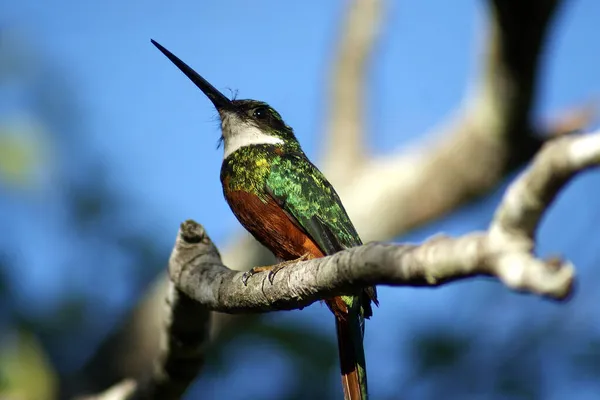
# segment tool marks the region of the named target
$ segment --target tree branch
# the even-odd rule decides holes
[[[464,107],[453,121],[444,124],[444,128],[431,133],[424,143],[405,152],[372,158],[361,167],[345,170],[352,177],[351,184],[336,187],[360,234],[366,240],[385,240],[436,218],[475,198],[483,195],[494,187],[510,172],[531,159],[543,143],[544,138],[562,133],[553,125],[547,126],[547,131],[537,131],[531,121],[531,112],[535,95],[539,62],[549,25],[560,1],[556,0],[536,0],[532,2],[513,0],[490,0],[490,24],[482,73],[464,103]],[[578,113],[580,123],[589,123],[593,114]],[[396,204],[403,204],[399,210]]]
[[[535,0],[524,2],[517,0],[490,0],[489,4],[490,10],[489,39],[485,50],[486,58],[481,79],[472,97],[470,117],[483,120],[477,123],[486,129],[493,129],[492,136],[499,135],[518,141],[531,134],[531,110],[537,87],[539,64],[546,43],[547,33],[554,15],[562,0]]]
[[[495,276],[512,288],[560,299],[570,293],[573,271],[568,263],[545,262],[537,260],[528,252],[516,251],[508,246],[500,246],[486,233],[478,233],[457,238],[437,237],[420,245],[396,245],[374,242],[326,257],[302,262],[285,268],[277,273],[272,284],[268,280],[266,272],[252,276],[246,287],[241,281],[242,273],[226,268],[220,263],[208,263],[199,261],[202,257],[180,260],[172,273],[182,290],[213,311],[232,313],[246,313],[301,309],[319,300],[333,296],[353,293],[357,288],[372,285],[411,286],[438,286],[452,281],[479,276]],[[188,221],[182,226],[181,235],[192,229],[203,229],[194,221]],[[200,256],[206,247],[197,246],[196,251]]]
[[[79,396],[75,399],[80,400],[121,400],[125,399],[129,396],[136,390],[137,386],[137,381],[130,379],[126,379],[121,382],[111,387],[100,393],[94,395],[86,396]]]
[[[341,184],[351,176],[348,171],[355,170],[366,162],[368,155],[365,150],[366,142],[363,118],[365,96],[366,69],[374,43],[378,35],[382,8],[381,0],[356,0],[349,5],[343,28],[342,28],[337,57],[333,65],[330,81],[330,97],[325,139],[323,151],[323,169],[327,171],[329,178],[337,184]]]
[[[202,360],[201,346],[206,342],[209,310],[227,313],[250,313],[282,310],[301,309],[316,301],[336,295],[349,294],[364,286],[376,285],[407,286],[439,286],[453,281],[482,276],[497,278],[510,288],[560,300],[570,295],[573,287],[574,268],[570,262],[557,259],[540,260],[534,256],[534,233],[544,212],[548,209],[559,190],[579,172],[600,165],[600,131],[592,134],[566,136],[547,143],[529,168],[522,173],[508,189],[488,230],[455,238],[437,236],[419,245],[372,243],[342,251],[333,255],[289,265],[277,272],[271,284],[267,272],[255,273],[244,286],[241,272],[229,269],[222,264],[219,253],[202,226],[191,220],[182,223],[169,261],[169,274],[173,283],[171,294],[177,294],[183,303],[169,302],[171,314],[180,324],[167,324],[163,334],[168,339],[162,342],[162,354],[149,381],[136,384],[132,398],[177,398],[195,377]],[[160,386],[163,391],[147,391]]]
[[[128,379],[101,394],[87,397],[81,397],[81,400],[117,400],[126,399],[130,400],[155,399],[159,400],[179,399],[196,377],[203,365],[205,353],[204,349],[209,340],[210,318],[211,314],[205,306],[191,299],[178,289],[173,283],[169,282],[167,293],[166,304],[158,354],[154,362],[154,368],[145,370],[147,375],[141,376],[136,380]],[[178,237],[177,254],[181,256],[191,249],[197,249],[199,237],[194,235],[194,230],[181,230]],[[199,259],[207,261],[203,254],[198,254]],[[216,257],[220,260],[215,248]]]
[[[510,288],[563,300],[571,292],[574,273],[571,263],[557,259],[539,260],[534,255],[534,233],[544,212],[551,204],[557,193],[576,173],[600,164],[600,131],[590,135],[574,135],[560,138],[546,144],[533,163],[507,190],[488,231],[466,235],[455,239],[439,235],[421,245],[397,245],[372,243],[343,251],[331,256],[302,262],[286,267],[277,273],[272,283],[267,280],[268,272],[256,274],[244,286],[241,272],[230,270],[221,263],[216,249],[200,225],[192,221],[183,222],[171,259],[170,276],[179,289],[211,310],[230,313],[260,312],[303,308],[317,300],[340,294],[348,294],[360,287],[379,284],[398,286],[436,286],[457,280],[480,276],[495,276]],[[184,240],[188,235],[203,238],[192,246]]]
[[[548,142],[536,158],[534,162],[508,190],[495,216],[491,229],[504,232],[508,235],[518,235],[528,239],[532,238],[544,212],[551,203],[559,191],[575,174],[600,164],[600,131],[587,135],[570,135]]]
[[[159,355],[155,361],[152,373],[144,379],[127,399],[179,399],[188,387],[196,377],[204,363],[205,347],[209,341],[210,313],[208,309],[201,304],[191,299],[170,283],[167,301],[166,323],[162,330],[162,334]],[[195,237],[185,236],[186,243],[194,244]]]

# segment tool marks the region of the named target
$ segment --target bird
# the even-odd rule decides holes
[[[212,103],[219,114],[221,131],[220,141],[224,149],[220,175],[224,197],[231,210],[243,227],[259,242],[272,252],[281,264],[255,267],[243,275],[244,285],[257,273],[267,271],[271,283],[278,270],[298,261],[323,257],[363,244],[336,191],[324,175],[306,156],[292,128],[286,124],[279,113],[265,102],[251,99],[229,99],[193,69],[152,38],[152,43],[200,89]],[[379,305],[375,287],[357,288],[349,294],[323,299],[335,317],[344,400],[364,400],[368,397],[366,366],[363,343],[365,319],[372,317],[372,304]]]

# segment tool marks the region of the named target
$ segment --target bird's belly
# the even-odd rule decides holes
[[[292,221],[276,202],[270,198],[265,202],[255,195],[244,191],[225,191],[225,196],[234,214],[243,226],[261,243],[271,251],[274,255],[282,260],[292,260],[306,254],[311,258],[323,257],[323,253],[312,239]]]

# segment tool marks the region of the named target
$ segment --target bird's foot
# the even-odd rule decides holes
[[[278,264],[271,266],[268,276],[269,282],[272,284],[276,273],[287,266],[292,265],[299,262],[307,260],[310,254],[306,253],[301,256],[293,260],[285,261],[282,262]]]
[[[270,266],[259,266],[251,268],[250,270],[245,272],[242,276],[242,282],[246,287],[247,285],[248,279],[252,276],[258,273],[270,270],[276,265],[272,265]]]
[[[298,258],[293,260],[286,261],[273,265],[253,267],[253,268],[243,274],[242,278],[242,282],[246,287],[249,278],[254,275],[261,272],[269,271],[267,278],[272,285],[276,273],[287,266],[303,261],[307,260],[309,258],[309,254],[307,253]]]

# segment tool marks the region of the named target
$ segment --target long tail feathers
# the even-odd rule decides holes
[[[336,327],[343,388],[345,400],[367,400],[367,383],[365,359],[363,345],[363,334],[359,316],[350,314],[342,318],[336,316]]]

